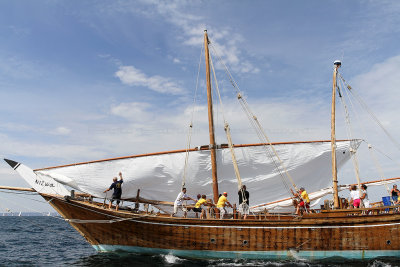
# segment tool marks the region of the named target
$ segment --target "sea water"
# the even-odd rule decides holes
[[[364,266],[379,267],[400,266],[400,258],[383,258],[371,260],[349,260],[341,258],[334,258],[317,261],[307,261],[302,259],[281,261],[257,260],[198,260],[181,258],[171,255],[142,255],[130,253],[98,253],[66,222],[61,217],[43,216],[0,216],[0,266],[114,266],[275,266],[279,267],[300,266]]]

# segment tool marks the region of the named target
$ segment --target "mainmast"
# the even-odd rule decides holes
[[[341,63],[338,59],[334,63],[333,79],[332,96],[331,122],[331,139],[332,161],[332,171],[333,187],[333,191],[334,209],[338,209],[339,207],[338,186],[337,173],[336,152],[336,146],[335,125],[335,101],[336,97],[337,79],[337,75],[338,69],[341,65]]]
[[[212,98],[211,83],[210,74],[209,53],[208,44],[209,42],[207,32],[205,29],[204,34],[205,57],[206,69],[207,92],[208,112],[209,125],[210,147],[212,170],[213,191],[214,197],[214,203],[217,203],[219,195],[218,188],[217,170],[216,157],[216,149],[214,129],[213,116]]]

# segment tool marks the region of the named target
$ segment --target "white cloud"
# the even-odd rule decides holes
[[[391,99],[400,99],[400,77],[398,74],[400,71],[400,55],[398,55],[385,60],[384,62],[373,65],[368,72],[361,74],[357,76],[353,79],[354,83],[355,89],[359,89],[363,94],[367,94],[368,97],[376,103],[378,101],[384,101],[387,105],[389,102],[394,103],[396,102]],[[384,106],[380,108],[386,108]]]
[[[140,4],[136,2],[131,4],[128,2],[118,2],[110,4],[107,9],[101,4],[101,11],[108,10],[105,12],[115,12],[115,14],[125,13],[129,12],[133,14],[145,16],[152,20],[155,17],[163,19],[178,28],[177,32],[182,35],[176,38],[181,40],[181,44],[198,47],[203,44],[203,31],[207,29],[210,35],[210,39],[217,49],[225,63],[231,65],[231,68],[240,73],[257,73],[259,70],[243,55],[244,51],[240,48],[245,39],[239,34],[234,32],[228,27],[219,27],[207,26],[204,22],[211,18],[195,14],[192,10],[196,10],[197,3],[193,5],[185,1],[150,1],[144,0]],[[220,43],[225,45],[219,45]]]
[[[117,66],[121,66],[122,64],[121,60],[118,59],[111,56],[112,55],[106,54],[99,54],[98,57],[104,59],[108,60],[108,61]]]
[[[120,66],[118,71],[114,75],[119,78],[122,83],[132,86],[141,86],[146,87],[151,90],[161,93],[170,94],[176,95],[184,93],[184,89],[176,82],[172,81],[171,79],[156,75],[157,76],[148,76],[141,71],[132,66]]]
[[[369,70],[362,74],[358,75],[348,82],[352,87],[353,95],[357,97],[351,98],[353,102],[348,102],[349,109],[352,111],[356,109],[359,113],[354,114],[353,119],[357,123],[358,129],[362,130],[363,138],[368,137],[367,141],[390,150],[400,147],[399,145],[393,146],[393,142],[389,141],[388,137],[371,116],[367,116],[367,112],[364,107],[363,110],[358,100],[359,98],[364,103],[363,106],[368,108],[368,112],[371,112],[379,120],[381,124],[394,140],[400,133],[400,126],[398,123],[398,115],[399,109],[398,100],[400,97],[400,78],[398,74],[400,71],[400,55],[386,59],[384,62],[371,66]]]
[[[13,55],[4,55],[0,54],[0,76],[10,77],[16,79],[30,79],[39,77],[43,76],[44,72],[43,67],[43,63],[37,62],[31,62],[20,58],[20,57]]]
[[[91,158],[99,158],[104,157],[105,153],[95,148],[89,146],[79,145],[58,144],[54,144],[38,142],[31,142],[21,141],[17,139],[11,138],[4,134],[0,134],[0,151],[5,155],[42,158],[50,158],[65,159],[70,161],[71,159],[84,158],[90,159]]]
[[[10,175],[16,176],[18,175],[14,172],[13,171],[9,166],[8,164],[4,165],[3,163],[1,167],[0,165],[0,174],[1,176]],[[3,167],[4,166],[6,167]]]
[[[118,116],[132,120],[139,121],[144,121],[148,120],[151,115],[152,115],[149,110],[150,104],[146,103],[134,102],[130,102],[132,103],[122,103],[118,105],[111,108],[111,113]]]
[[[61,127],[57,127],[54,131],[54,134],[61,135],[67,135],[71,133],[71,129],[68,129],[70,128],[59,126]]]

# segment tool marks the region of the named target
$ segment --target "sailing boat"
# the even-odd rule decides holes
[[[271,143],[268,139],[263,143],[255,144],[233,145],[230,137],[229,124],[224,125],[229,144],[215,144],[210,72],[209,39],[206,30],[204,35],[210,144],[194,148],[70,164],[33,170],[15,160],[4,159],[15,170],[63,217],[98,251],[125,251],[150,254],[171,254],[182,257],[203,258],[255,258],[282,259],[296,257],[313,259],[340,256],[350,258],[369,258],[383,256],[400,256],[400,215],[394,206],[363,209],[342,209],[338,192],[345,187],[338,186],[336,170],[350,159],[361,140],[336,140],[334,123],[336,80],[339,62],[335,62],[333,88],[332,115],[332,139],[327,141]],[[184,184],[191,192],[200,192],[213,196],[214,204],[218,199],[220,189],[235,194],[243,181],[250,188],[253,214],[241,220],[234,210],[229,219],[219,219],[219,214],[206,219],[171,217],[166,207],[170,206]],[[291,205],[292,198],[287,198],[285,188],[306,182],[308,192],[316,192],[316,199],[333,192],[334,209],[320,210],[298,216],[291,213],[273,213],[268,211],[274,207]],[[134,209],[124,203],[118,211],[106,209],[104,202],[108,196],[103,193],[111,178],[118,172],[125,174],[122,199],[129,204],[136,204]],[[160,212],[151,212],[146,208],[149,203]],[[140,204],[146,204],[145,208],[140,210]],[[189,168],[192,175],[185,176]],[[255,119],[256,127],[258,122],[255,116],[249,116]],[[75,190],[84,193],[78,195]],[[238,99],[243,99],[239,93]]]

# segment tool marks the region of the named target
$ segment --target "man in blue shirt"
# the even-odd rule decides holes
[[[109,209],[111,209],[113,201],[116,200],[117,205],[116,206],[116,211],[118,211],[120,201],[122,193],[122,187],[123,179],[121,171],[119,174],[120,178],[119,182],[116,177],[113,178],[113,182],[109,188],[104,191],[104,193],[112,189],[114,189],[114,191],[109,204]]]

